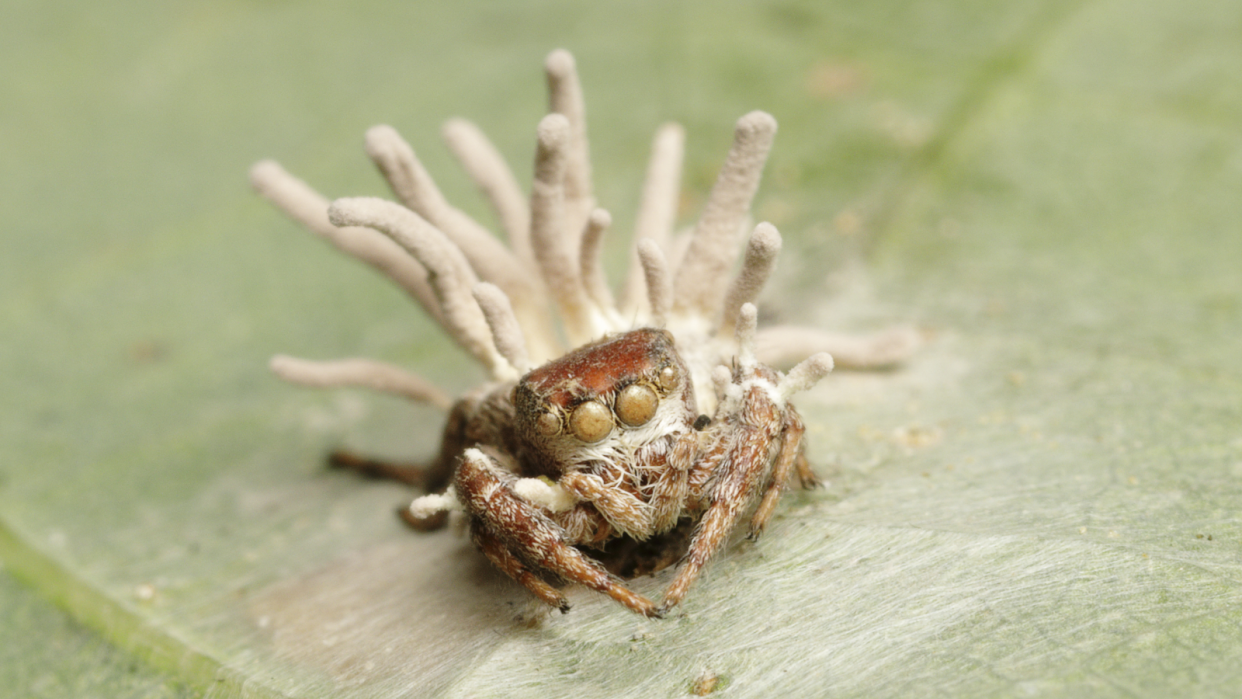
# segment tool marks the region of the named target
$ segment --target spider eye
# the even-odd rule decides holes
[[[615,412],[622,423],[631,427],[636,427],[647,423],[654,416],[660,401],[654,390],[647,386],[639,384],[631,384],[621,391],[618,395],[615,402]]]
[[[598,442],[607,436],[612,431],[613,425],[611,413],[606,406],[596,401],[588,401],[577,406],[573,411],[569,420],[569,427],[574,436],[583,442],[590,443]]]
[[[561,423],[559,417],[553,412],[549,410],[544,410],[538,417],[535,422],[535,428],[538,433],[545,437],[550,437],[555,435],[561,430]]]
[[[680,378],[678,368],[672,365],[662,367],[658,375],[657,380],[661,388],[667,391],[673,390],[677,385]]]

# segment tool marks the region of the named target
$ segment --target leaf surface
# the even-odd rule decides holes
[[[679,696],[712,683],[718,695],[1231,695],[1240,683],[1242,375],[1236,362],[1242,327],[1242,136],[1242,7],[1228,0],[1053,2],[704,3],[514,3],[409,7],[399,4],[127,3],[10,3],[0,10],[0,53],[13,68],[0,75],[0,214],[6,226],[0,258],[0,441],[0,558],[26,589],[3,582],[4,631],[37,639],[0,653],[0,674],[39,690],[76,674],[78,694],[160,697],[184,688],[213,696]],[[328,195],[386,194],[361,150],[361,133],[376,122],[400,128],[455,205],[492,222],[438,140],[438,125],[453,115],[475,119],[526,179],[543,102],[542,56],[559,45],[574,50],[586,89],[598,198],[628,231],[652,131],[665,119],[683,122],[689,138],[682,221],[693,221],[726,150],[735,117],[761,107],[782,123],[755,214],[780,226],[787,244],[760,318],[859,332],[914,321],[931,340],[909,364],[888,373],[835,375],[800,400],[813,462],[830,486],[787,496],[765,538],[722,553],[673,619],[642,620],[588,591],[572,591],[573,612],[546,617],[459,536],[409,534],[391,514],[411,493],[323,470],[322,455],[336,445],[404,459],[433,453],[442,417],[386,398],[283,386],[265,372],[269,355],[370,356],[407,365],[459,392],[481,376],[399,293],[282,220],[245,187],[249,164],[273,156]],[[656,595],[669,571],[634,584]],[[628,241],[614,235],[611,257],[622,261]]]

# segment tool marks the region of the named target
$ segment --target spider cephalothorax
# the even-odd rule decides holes
[[[406,512],[406,521],[420,529],[438,528],[451,510],[465,514],[474,544],[498,567],[553,607],[569,608],[556,583],[566,581],[600,590],[637,612],[656,616],[677,603],[747,512],[751,534],[761,533],[793,473],[809,488],[816,480],[802,453],[803,423],[788,398],[822,379],[834,366],[828,350],[855,368],[891,364],[909,354],[918,337],[906,327],[859,339],[802,328],[757,328],[754,301],[770,273],[782,241],[774,226],[761,222],[749,236],[739,272],[732,271],[776,125],[772,116],[757,111],[739,118],[732,148],[694,232],[673,238],[683,137],[679,126],[664,126],[657,135],[635,232],[634,265],[616,301],[604,281],[599,244],[612,219],[594,204],[587,151],[584,107],[572,57],[558,50],[547,59],[552,112],[539,123],[534,182],[527,200],[508,169],[476,127],[457,119],[445,127],[445,138],[490,200],[509,239],[508,247],[444,199],[409,147],[391,127],[377,126],[367,133],[367,150],[402,203],[363,198],[329,201],[269,160],[254,166],[251,179],[264,196],[335,246],[377,268],[413,296],[459,345],[488,369],[491,380],[455,401],[421,378],[389,364],[358,359],[321,363],[276,356],[271,367],[285,379],[317,386],[364,385],[445,408],[449,414],[438,457],[425,467],[404,468],[338,453],[333,462],[369,473],[397,477],[428,490]],[[694,529],[681,566],[658,604],[630,590],[588,552],[615,542],[645,542],[689,523]],[[811,355],[785,375],[770,367]]]
[[[684,362],[675,351],[673,338],[666,330],[640,329],[588,345],[528,373],[514,389],[515,421],[520,435],[531,448],[530,458],[556,469],[549,477],[561,477],[571,473],[588,474],[582,478],[615,482],[628,481],[633,488],[648,491],[654,488],[676,441],[690,436],[696,416],[693,391]],[[621,521],[614,524],[624,533],[646,535],[652,533],[651,525],[632,531]],[[654,530],[663,531],[672,525],[661,518]],[[575,481],[580,491],[591,488],[586,482]]]

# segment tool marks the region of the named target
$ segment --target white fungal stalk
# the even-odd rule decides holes
[[[681,126],[665,124],[656,133],[635,227],[630,269],[616,297],[607,285],[600,256],[612,216],[595,205],[582,91],[573,57],[561,49],[546,58],[550,113],[535,128],[537,145],[531,193],[523,196],[508,165],[478,128],[462,119],[452,119],[442,129],[445,141],[494,210],[505,241],[447,201],[408,143],[390,125],[375,126],[366,133],[366,150],[398,201],[365,198],[327,199],[271,161],[258,162],[250,172],[254,187],[282,211],[347,254],[370,264],[405,290],[451,338],[487,370],[491,381],[508,381],[576,347],[610,334],[650,325],[668,328],[692,372],[701,413],[711,414],[728,378],[713,370],[731,362],[787,365],[813,354],[773,388],[783,399],[814,384],[833,367],[832,352],[840,366],[886,366],[908,357],[919,339],[913,330],[899,329],[860,339],[797,327],[758,329],[754,303],[772,271],[781,246],[780,233],[768,222],[748,230],[749,211],[778,127],[773,116],[756,110],[737,120],[732,145],[698,222],[680,245],[673,237],[685,139]],[[280,356],[271,365],[281,378],[311,386],[365,386],[444,408],[450,399],[427,381],[390,365],[364,360],[314,362]]]

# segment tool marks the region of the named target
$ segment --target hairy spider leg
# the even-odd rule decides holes
[[[666,468],[662,470],[654,485],[650,499],[653,512],[653,531],[658,534],[674,529],[681,516],[690,492],[690,474],[700,451],[696,432],[691,432],[683,435],[674,441],[669,453]]]
[[[556,513],[552,515],[553,520],[564,529],[566,540],[576,545],[581,544],[592,546],[600,546],[614,536],[614,530],[608,521],[600,517],[598,512],[592,504],[583,502],[568,510]]]
[[[751,520],[749,538],[755,540],[761,536],[766,525],[775,511],[778,502],[788,483],[792,466],[801,452],[800,445],[805,428],[799,416],[791,406],[786,406],[785,412],[784,427],[780,436],[781,446],[773,467],[769,485]]]
[[[472,526],[471,525],[471,538],[480,551],[500,570],[524,586],[542,601],[550,606],[558,608],[563,614],[571,609],[568,600],[555,588],[530,571],[524,563],[510,551],[507,544],[503,541],[486,525]]]
[[[763,386],[752,384],[744,390],[743,402],[736,416],[723,421],[718,433],[723,436],[723,443],[712,449],[704,463],[710,463],[719,457],[719,466],[712,468],[713,478],[708,480],[707,511],[703,515],[681,568],[661,600],[660,611],[665,612],[682,600],[707,563],[724,544],[758,491],[760,484],[770,477],[774,459],[773,444],[785,426],[781,408],[776,406]],[[792,453],[797,454],[797,444],[792,444]]]
[[[626,491],[618,487],[609,487],[599,475],[575,471],[564,475],[557,481],[561,486],[580,499],[591,503],[597,511],[621,531],[640,538],[651,529],[652,509],[649,504],[638,497],[635,493]]]
[[[722,547],[768,474],[773,460],[772,445],[783,427],[781,412],[761,387],[752,384],[747,390],[738,420],[728,420],[720,433],[727,441],[707,499],[707,509],[700,522],[681,568],[663,596],[659,609],[662,614],[680,602],[712,556]]]
[[[811,467],[805,455],[805,449],[800,449],[795,460],[795,466],[801,487],[808,490],[821,487],[823,485],[821,480]]]
[[[364,477],[377,479],[397,481],[418,488],[426,489],[429,468],[425,465],[405,462],[397,462],[361,456],[348,451],[338,450],[330,453],[328,460],[328,467],[352,471]]]
[[[649,616],[659,616],[654,603],[646,598],[629,590],[601,566],[572,546],[564,530],[537,507],[515,495],[512,488],[517,477],[491,457],[476,449],[468,449],[462,456],[454,478],[454,486],[459,498],[469,515],[472,537],[483,542],[480,547],[490,560],[542,600],[565,611],[569,607],[562,596],[549,597],[548,586],[528,571],[527,566],[547,571],[569,582],[581,584],[607,595],[636,612]],[[497,554],[502,548],[506,555]]]
[[[440,490],[444,487],[444,479],[435,476],[438,470],[435,465],[429,466],[420,464],[397,462],[359,456],[351,452],[339,450],[331,453],[328,458],[328,467],[351,471],[367,478],[396,481],[419,489],[432,490],[431,485],[436,484]],[[428,532],[443,528],[448,522],[447,512],[440,512],[427,517],[418,517],[411,513],[408,507],[397,508],[397,515],[405,524],[415,531]]]

